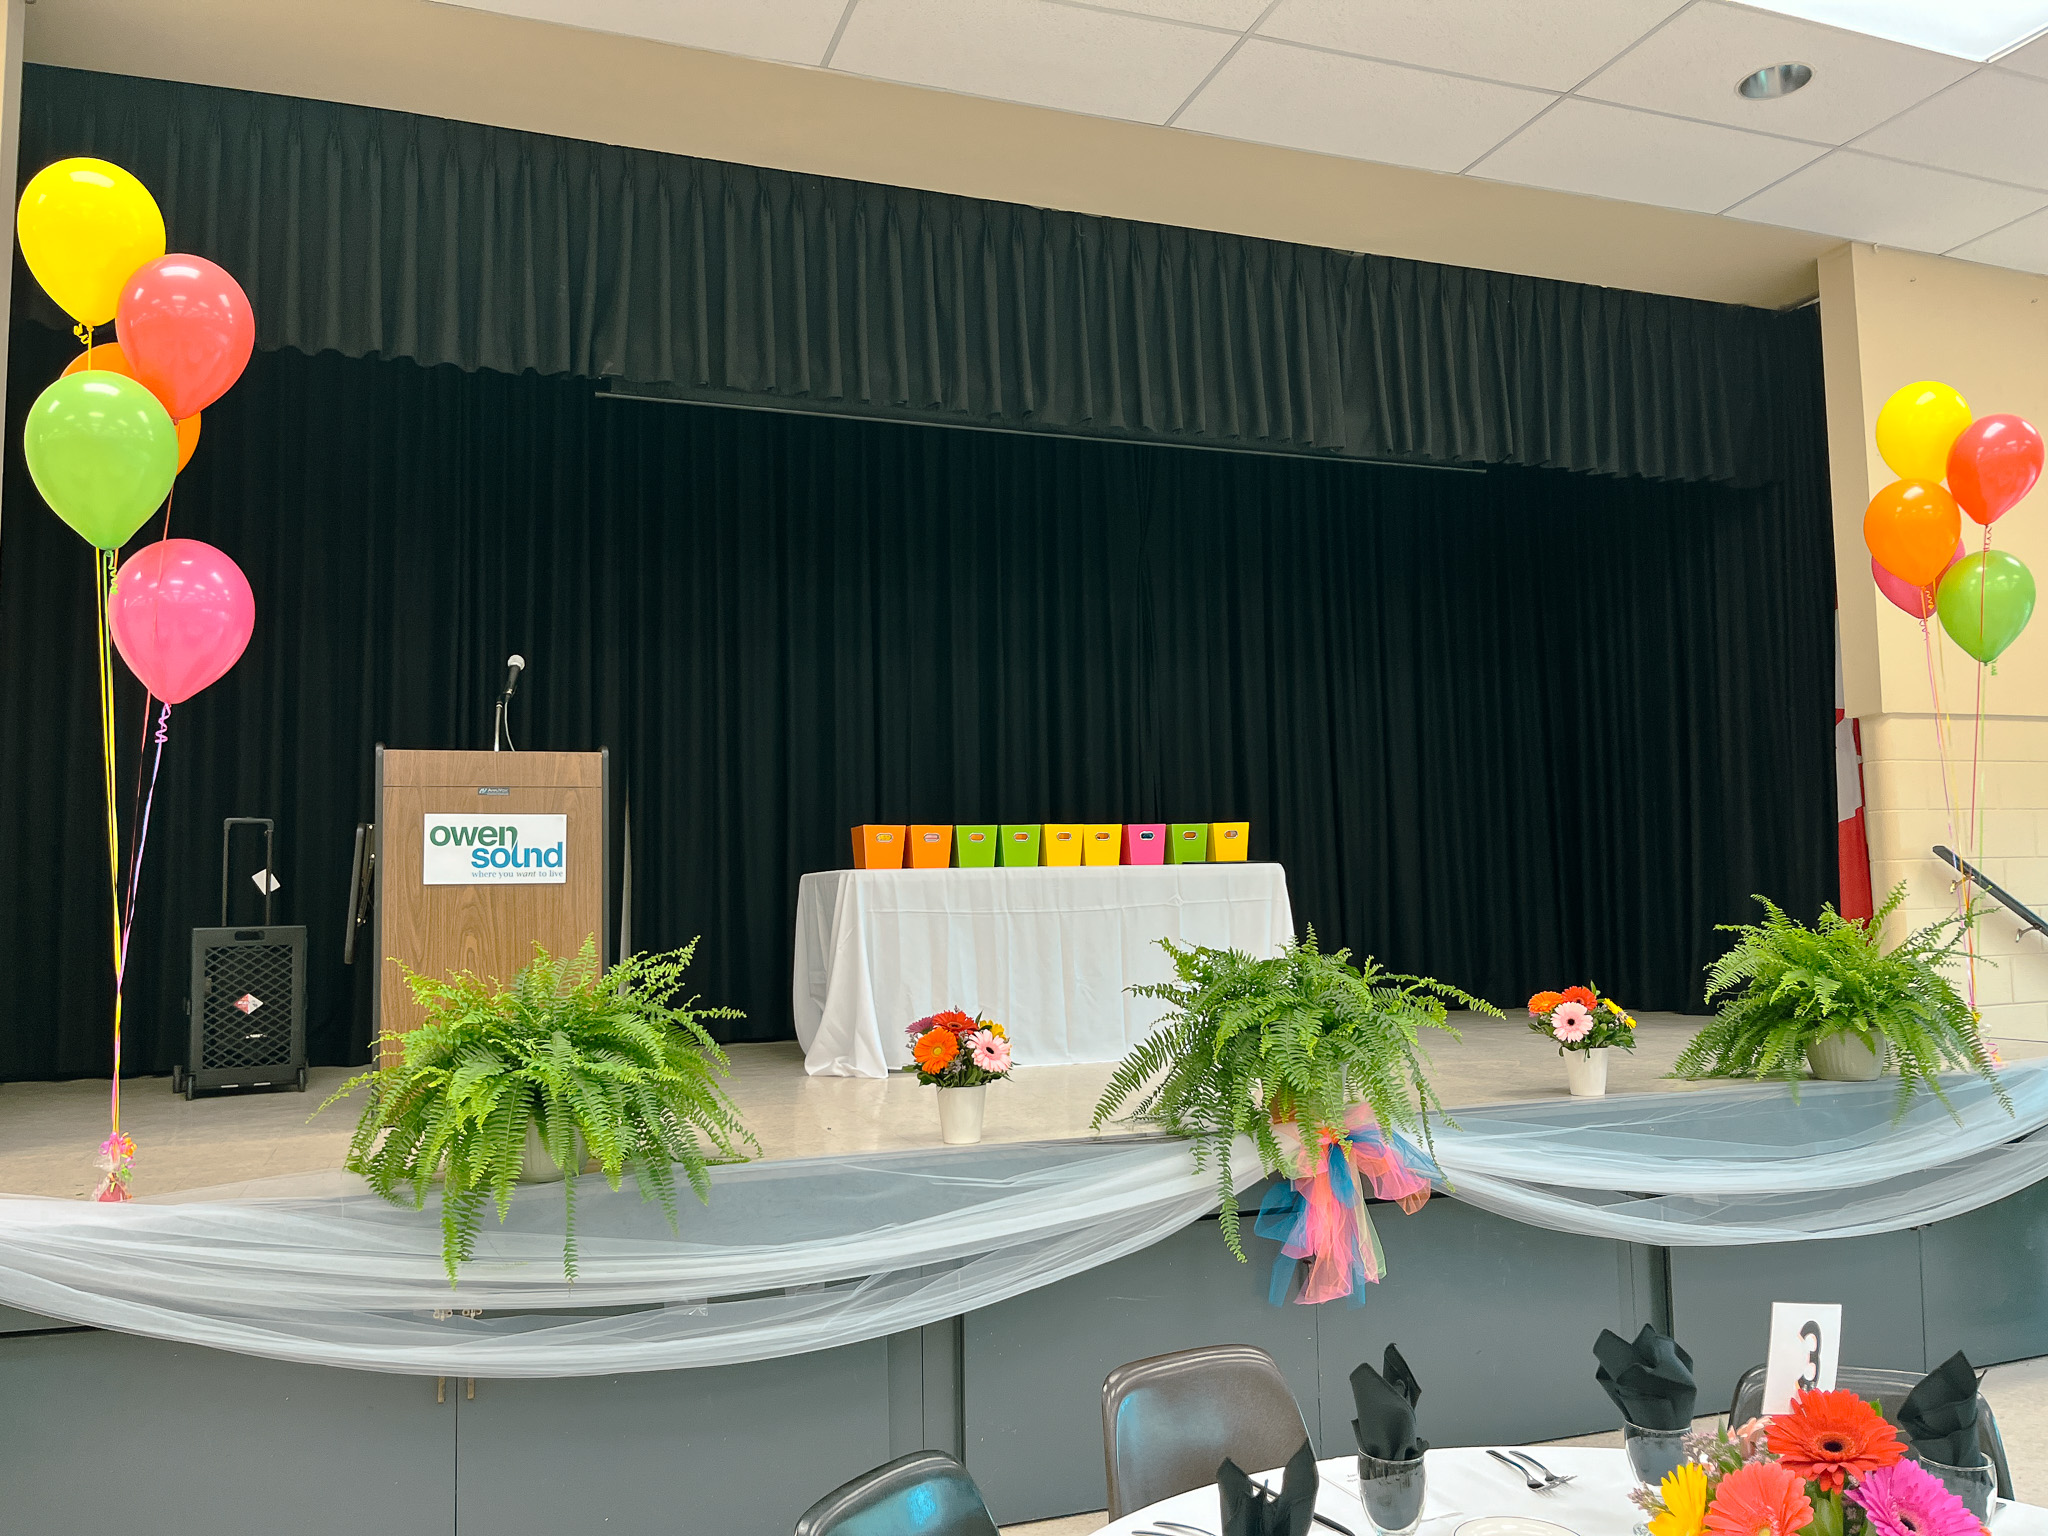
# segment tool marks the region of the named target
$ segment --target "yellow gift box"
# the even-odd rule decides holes
[[[1246,862],[1248,852],[1249,822],[1225,822],[1209,824],[1208,862]]]
[[[1083,862],[1086,827],[1081,824],[1043,824],[1041,855],[1043,865],[1050,867],[1079,867]]]
[[[1089,824],[1084,827],[1084,863],[1089,866],[1115,866],[1121,863],[1121,824]]]

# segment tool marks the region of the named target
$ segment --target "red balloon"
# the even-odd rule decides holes
[[[2010,414],[1980,417],[1961,433],[1952,446],[1947,463],[1947,484],[1958,505],[1976,522],[1988,526],[2024,498],[2037,482],[2044,467],[2043,437],[2026,419]]]
[[[116,317],[117,337],[136,379],[153,391],[176,421],[193,416],[217,400],[239,377],[252,354],[255,336],[253,314],[245,293],[230,274],[213,262],[191,255],[171,254],[142,265],[127,281],[119,298]]]
[[[254,630],[254,599],[245,575],[225,553],[198,540],[169,539],[144,547],[121,565],[108,600],[108,622],[114,644],[131,669],[156,698],[170,704],[181,703],[225,674],[238,661]]]

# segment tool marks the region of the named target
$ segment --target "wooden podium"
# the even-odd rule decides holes
[[[432,977],[464,970],[507,983],[530,959],[536,941],[556,956],[571,956],[593,935],[603,959],[609,927],[608,827],[608,752],[392,750],[379,745],[376,752],[377,856],[374,868],[378,977],[372,1015],[374,1038],[416,1027],[422,1014],[396,961]],[[397,1059],[392,1048],[379,1046],[380,1065]]]

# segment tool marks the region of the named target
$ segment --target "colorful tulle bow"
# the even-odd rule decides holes
[[[1397,1132],[1382,1131],[1370,1107],[1360,1104],[1349,1111],[1345,1134],[1322,1130],[1314,1154],[1304,1146],[1294,1161],[1298,1169],[1314,1164],[1313,1174],[1273,1186],[1264,1198],[1253,1229],[1260,1236],[1281,1239],[1282,1249],[1273,1271],[1269,1297],[1274,1305],[1285,1304],[1300,1259],[1312,1260],[1296,1302],[1311,1304],[1348,1297],[1362,1303],[1364,1285],[1378,1282],[1386,1271],[1384,1254],[1366,1209],[1366,1195],[1397,1202],[1410,1214],[1426,1203],[1437,1169],[1428,1154]],[[1275,1126],[1287,1148],[1299,1136],[1296,1126]]]

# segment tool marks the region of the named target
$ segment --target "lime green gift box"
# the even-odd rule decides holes
[[[959,824],[954,828],[953,851],[956,868],[993,868],[996,864],[1000,828],[994,824],[980,825]]]
[[[1006,824],[1000,827],[1001,850],[1000,862],[1003,867],[1037,867],[1040,861],[1041,824],[1020,825]]]
[[[1175,864],[1208,863],[1208,843],[1209,825],[1205,823],[1192,824],[1171,824],[1169,832],[1168,862]]]

